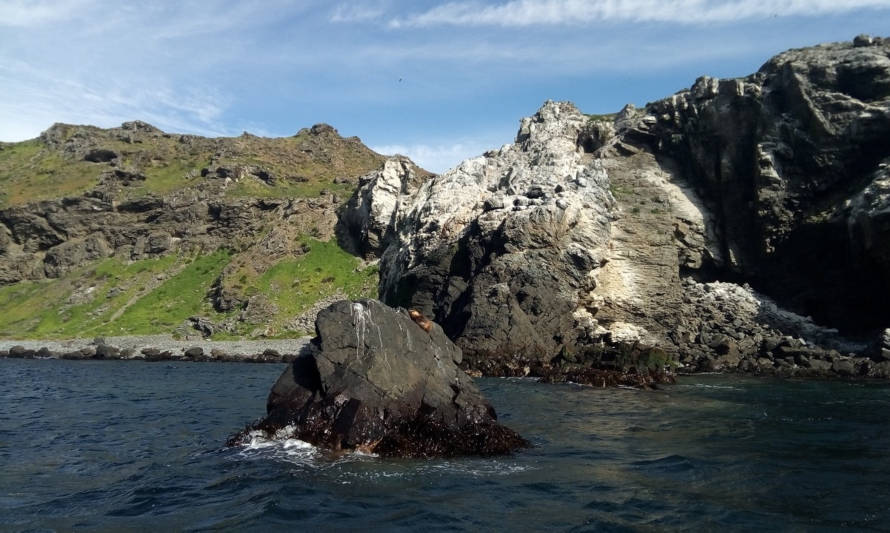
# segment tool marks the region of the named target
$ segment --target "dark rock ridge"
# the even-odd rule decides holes
[[[395,310],[375,300],[337,302],[319,313],[316,323],[316,335],[308,349],[289,366],[274,385],[268,399],[266,418],[231,439],[230,444],[241,442],[255,430],[279,438],[297,438],[328,449],[369,451],[385,456],[413,457],[504,454],[528,445],[519,435],[497,423],[495,412],[470,379],[457,365],[461,360],[461,352],[435,323],[428,332],[413,321],[405,310]]]
[[[583,375],[589,368],[656,370],[672,362],[685,371],[716,370],[811,375],[888,375],[881,335],[890,322],[890,312],[884,303],[890,286],[890,40],[859,37],[856,43],[829,44],[781,53],[748,78],[727,80],[700,78],[691,88],[637,110],[630,105],[612,117],[585,117],[570,103],[547,102],[534,117],[523,119],[515,142],[464,163],[417,186],[408,173],[363,181],[346,218],[356,248],[380,257],[380,297],[388,304],[416,307],[436,320],[464,351],[464,366],[490,374]]]

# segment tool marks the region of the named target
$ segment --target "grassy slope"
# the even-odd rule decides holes
[[[161,195],[194,186],[213,177],[201,177],[201,170],[215,165],[234,169],[247,166],[259,167],[276,177],[272,185],[248,174],[236,180],[226,191],[226,196],[274,198],[295,197],[316,197],[324,190],[345,193],[351,191],[352,185],[332,182],[337,178],[358,176],[378,167],[384,159],[354,139],[344,139],[332,132],[312,133],[305,129],[293,137],[267,138],[245,135],[239,137],[211,139],[191,136],[166,135],[158,133],[128,132],[124,135],[119,129],[102,129],[86,126],[56,125],[63,139],[87,139],[85,145],[112,150],[120,155],[117,168],[143,174],[146,179],[123,188],[117,195],[118,199],[134,198],[148,194]],[[0,208],[21,205],[42,200],[80,195],[99,185],[101,174],[114,168],[108,164],[88,162],[68,151],[47,145],[40,138],[17,143],[0,143]],[[132,137],[133,143],[121,139],[126,136]]]
[[[308,253],[296,259],[284,259],[256,278],[247,290],[264,294],[277,305],[283,318],[298,315],[312,306],[316,301],[330,296],[339,291],[351,298],[376,296],[377,270],[376,266],[358,270],[359,260],[341,249],[335,242],[324,242],[314,240],[305,240],[309,247]]]
[[[0,286],[0,338],[33,338],[48,339],[137,334],[170,333],[191,316],[200,315],[215,321],[222,321],[227,316],[214,311],[207,298],[211,285],[231,258],[229,252],[221,250],[212,254],[196,257],[180,257],[173,255],[126,264],[113,257],[71,273],[59,279]],[[301,334],[308,332],[288,332],[284,327],[288,320],[308,309],[318,300],[340,292],[352,297],[369,297],[376,294],[377,272],[375,266],[359,270],[359,260],[340,249],[335,242],[324,242],[308,239],[309,252],[297,259],[283,259],[263,274],[244,280],[246,294],[260,293],[279,306],[280,312],[271,325],[278,335]],[[225,338],[245,336],[260,324],[246,324],[234,335],[220,335]],[[161,273],[170,276],[159,283],[156,278]]]
[[[99,180],[93,163],[82,161],[68,161],[59,153],[49,149],[39,140],[35,139],[18,143],[7,144],[3,143],[0,152],[0,207],[22,204],[39,200],[79,194],[97,185]]]

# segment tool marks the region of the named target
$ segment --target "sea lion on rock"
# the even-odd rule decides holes
[[[228,445],[246,445],[258,430],[267,438],[283,439],[294,438],[313,444],[336,455],[348,451],[371,453],[384,457],[448,457],[469,455],[488,456],[509,453],[528,446],[528,441],[498,422],[496,413],[470,378],[457,366],[462,360],[461,350],[449,340],[439,326],[431,327],[429,333],[422,334],[407,325],[413,318],[402,309],[394,309],[375,300],[342,300],[320,311],[315,322],[316,336],[286,368],[270,391],[266,407],[266,417],[230,438]]]
[[[425,331],[429,333],[432,327],[433,323],[417,310],[415,309],[409,309],[409,317]]]

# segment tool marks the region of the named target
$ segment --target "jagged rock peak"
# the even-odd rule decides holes
[[[326,123],[319,123],[307,128],[300,129],[296,135],[297,136],[308,134],[315,136],[333,136],[340,137],[338,130]]]
[[[121,124],[120,129],[132,131],[138,131],[152,133],[164,133],[160,129],[146,122],[139,120],[135,120],[133,121],[128,121]]]
[[[426,177],[411,160],[404,156],[396,155],[386,159],[382,167],[359,178],[359,186],[349,201],[340,221],[341,240],[349,244],[348,248],[365,256],[378,257],[382,254],[387,240],[392,238],[390,234],[398,224],[396,217],[406,212],[406,206],[418,189]]]
[[[415,307],[434,317],[463,350],[470,367],[497,375],[558,361],[596,361],[614,347],[621,356],[646,345],[680,355],[684,364],[706,368],[755,368],[766,372],[797,368],[818,372],[861,351],[862,342],[840,338],[838,328],[869,334],[890,324],[882,298],[890,287],[887,231],[890,106],[890,40],[861,36],[856,41],[788,51],[773,58],[758,72],[738,80],[701,77],[688,89],[638,109],[629,106],[609,119],[583,116],[571,103],[547,101],[535,115],[522,120],[515,142],[470,159],[426,183],[392,212],[390,227],[382,241],[380,297],[389,304]],[[785,345],[784,337],[806,337],[806,355],[795,342]],[[858,372],[871,372],[862,360]]]
[[[555,102],[548,99],[535,115],[523,118],[520,122],[520,127],[516,137],[516,143],[522,145],[523,150],[530,151],[545,149],[553,151],[558,150],[572,151],[576,143],[579,134],[587,120],[572,102]]]

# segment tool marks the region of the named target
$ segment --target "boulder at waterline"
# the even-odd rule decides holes
[[[252,427],[232,438],[230,444],[241,442],[255,429],[280,437],[297,438],[327,449],[368,451],[385,456],[415,457],[504,454],[526,446],[528,442],[511,430],[499,424],[495,412],[466,373],[457,366],[461,359],[461,351],[445,335],[441,327],[435,324],[427,331],[415,322],[404,309],[394,309],[374,300],[339,301],[320,312],[316,321],[316,336],[307,348],[283,373],[273,387],[267,402],[267,416]]]

